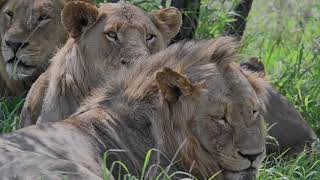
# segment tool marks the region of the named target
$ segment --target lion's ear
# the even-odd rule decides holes
[[[169,68],[164,68],[161,72],[156,73],[156,79],[157,85],[159,89],[164,100],[165,100],[171,103],[178,101],[179,97],[182,96],[191,96],[199,89],[199,85],[194,85],[190,82],[188,78],[181,74],[172,70]]]
[[[79,1],[72,1],[68,3],[67,3],[62,12],[62,22],[66,30],[72,38],[76,38],[80,37],[84,30],[86,28],[95,23],[98,17],[99,12],[97,7],[91,4],[85,2]]]
[[[151,14],[153,22],[157,27],[166,39],[168,41],[170,41],[173,37],[177,36],[176,35],[180,30],[182,23],[182,17],[181,13],[178,9],[171,7],[169,8],[163,9],[153,13]]]
[[[263,63],[262,62],[257,59],[259,58],[253,57],[247,62],[244,62],[240,64],[240,67],[244,69],[248,70],[255,73],[261,78],[265,78],[266,74],[265,68]]]

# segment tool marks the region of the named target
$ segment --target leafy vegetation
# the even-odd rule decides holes
[[[245,54],[244,59],[254,56],[257,57],[263,61],[274,87],[287,97],[303,115],[319,136],[320,134],[320,44],[320,4],[318,0],[307,0],[303,1],[291,0],[271,0],[267,1],[261,0],[254,0],[253,6],[248,20],[246,32],[243,40],[242,53]],[[260,171],[260,175],[259,179],[263,180],[268,179],[288,179],[307,180],[320,179],[320,154],[307,155],[303,153],[295,158],[289,158],[269,156]],[[232,10],[236,1],[213,0],[202,0],[200,19],[196,37],[197,39],[217,37],[222,34],[224,29],[232,20],[234,13]],[[18,115],[23,103],[22,98],[7,98],[0,100],[0,132],[5,133],[10,132],[15,130],[19,122]],[[160,8],[160,0],[153,1],[149,0],[131,0],[131,2],[148,10]],[[148,152],[145,163],[149,163],[150,155]],[[126,179],[136,179],[138,178],[128,175]],[[108,171],[106,170],[105,179],[108,179]],[[116,163],[124,166],[120,161]],[[164,175],[168,179],[170,175]]]

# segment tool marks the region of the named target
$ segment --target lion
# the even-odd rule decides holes
[[[60,16],[62,10],[67,0],[1,0],[0,27],[1,52],[0,55],[1,67],[0,72],[2,77],[5,81],[10,94],[17,95],[21,95],[28,91],[32,84],[38,77],[42,73],[46,70],[49,64],[49,59],[53,57],[58,48],[62,46],[66,41],[68,36],[63,27]]]
[[[62,23],[69,34],[70,38],[62,49],[53,57],[51,65],[45,73],[39,77],[31,89],[27,96],[25,104],[21,114],[22,124],[23,127],[31,124],[38,123],[51,122],[64,119],[73,113],[79,107],[82,100],[107,77],[111,76],[121,68],[128,68],[139,57],[144,57],[159,51],[167,46],[171,39],[179,32],[182,22],[181,13],[175,8],[169,8],[160,10],[151,14],[147,14],[138,7],[125,3],[111,3],[103,4],[99,9],[95,6],[81,1],[71,1],[65,7],[62,12]]]
[[[20,95],[28,90],[33,82],[37,79],[39,74],[46,70],[50,61],[49,61],[58,48],[64,45],[67,39],[68,35],[65,31],[60,19],[61,12],[67,0],[48,0],[44,1],[40,0],[0,0],[0,23],[8,26],[0,26],[0,35],[1,49],[4,45],[5,54],[10,55],[5,59],[10,59],[13,51],[10,47],[8,47],[2,37],[8,37],[10,41],[16,40],[21,44],[28,37],[28,46],[19,50],[19,54],[23,61],[17,61],[16,71],[13,67],[12,62],[8,64],[9,72],[16,72],[8,74],[6,69],[7,63],[1,58],[4,52],[0,53],[0,95]],[[286,100],[286,98],[274,90],[269,93],[274,97],[271,101],[279,102],[284,110],[288,110],[285,116],[280,115],[277,108],[268,108],[268,113],[264,114],[264,119],[279,122],[284,125],[277,124],[269,133],[278,140],[280,147],[273,146],[272,150],[267,151],[271,153],[280,151],[283,152],[290,148],[291,155],[301,152],[306,143],[311,144],[315,136],[312,130],[305,122],[298,111]],[[44,73],[33,87],[30,92],[33,96],[28,96],[24,110],[22,114],[22,119],[29,119],[25,126],[36,122],[41,111],[43,100],[48,83],[45,79],[48,75]],[[31,34],[27,27],[30,18],[31,20],[39,19],[43,21],[37,26],[33,27],[34,29]],[[34,70],[25,72],[24,64],[21,62],[26,62],[33,65]],[[288,123],[293,131],[288,132],[285,137],[281,133],[283,129],[287,127]],[[294,131],[299,128],[300,135],[298,136]],[[40,18],[41,15],[46,15],[46,13],[51,16],[46,17],[42,20],[44,16]],[[30,14],[29,19],[26,19],[26,15]],[[292,147],[298,147],[297,144],[299,144],[299,148],[292,149]],[[280,129],[275,132],[275,128]],[[7,24],[11,19],[10,25]],[[12,13],[15,16],[11,18]],[[290,119],[297,119],[291,121]],[[274,115],[279,114],[279,116]]]
[[[266,110],[263,114],[264,119],[269,126],[271,127],[268,133],[271,137],[275,138],[276,142],[270,142],[266,144],[267,154],[281,154],[285,153],[287,155],[297,155],[307,149],[307,151],[312,151],[317,148],[312,146],[317,142],[317,137],[315,133],[312,128],[308,125],[307,121],[303,118],[301,114],[289,101],[286,97],[282,95],[272,88],[268,88],[267,91],[269,95],[269,103],[266,107]],[[256,58],[251,58],[248,62],[244,62],[240,64],[241,68],[246,69],[258,74],[260,77],[265,78],[266,74],[264,65]]]
[[[265,80],[247,71],[242,70],[238,65],[233,62],[238,56],[236,52],[237,44],[233,38],[225,37],[216,40],[182,43],[176,44],[154,55],[141,59],[132,65],[130,69],[121,69],[117,75],[113,76],[94,92],[75,113],[65,120],[56,122],[33,125],[9,134],[0,136],[0,177],[23,179],[40,176],[46,179],[53,179],[57,177],[64,177],[68,179],[101,179],[106,171],[103,167],[110,168],[114,162],[120,161],[125,164],[129,172],[137,177],[141,176],[146,153],[151,149],[158,149],[161,153],[151,159],[148,176],[157,175],[159,171],[151,172],[155,164],[176,171],[190,172],[198,179],[207,179],[213,175],[218,174],[216,179],[237,180],[256,180],[258,170],[265,155],[265,128],[261,114],[267,102],[266,89],[269,85]],[[120,178],[125,176],[126,172],[114,167],[113,175]],[[110,152],[105,159],[104,152]],[[154,177],[144,177],[148,179],[154,179]]]

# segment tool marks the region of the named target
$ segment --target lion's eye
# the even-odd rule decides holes
[[[40,16],[39,15],[38,21],[40,22],[50,19],[50,16],[48,14],[44,14]]]
[[[9,16],[10,20],[14,15],[13,11],[7,10],[5,13],[8,18]]]
[[[108,38],[113,39],[111,40],[117,41],[118,39],[118,37],[116,33],[114,32],[107,32],[106,34]]]
[[[215,122],[217,122],[221,125],[226,126],[227,124],[227,120],[225,116],[211,116],[211,119]]]
[[[260,113],[256,110],[254,110],[253,113],[254,118],[257,118],[259,114]]]
[[[149,33],[146,37],[146,41],[150,41],[154,40],[155,36],[156,35],[150,34]]]
[[[227,122],[226,117],[223,117],[219,118],[219,120],[217,122],[222,125],[225,126],[227,126]]]

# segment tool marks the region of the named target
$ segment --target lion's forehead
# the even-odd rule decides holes
[[[60,13],[64,5],[60,2],[52,0],[12,0],[14,1],[9,1],[6,6],[3,7],[3,11],[11,10],[14,14],[13,22],[11,23],[19,22],[24,24],[25,25],[30,24],[31,20],[32,20],[33,16],[38,16],[44,14],[49,14],[51,17],[60,16]]]
[[[8,2],[7,7],[12,8],[13,11],[22,10],[20,11],[25,11],[42,9],[46,9],[50,8],[51,9],[56,8],[56,6],[60,5],[60,7],[63,7],[63,4],[57,2],[52,0],[14,0]]]
[[[207,81],[207,85],[210,93],[209,94],[209,100],[210,100],[215,103],[222,104],[220,103],[227,105],[227,104],[232,105],[232,104],[237,105],[243,104],[244,105],[251,104],[255,105],[258,104],[258,97],[255,91],[247,78],[242,74],[237,71],[233,71],[225,74],[219,73],[218,73],[214,75]]]
[[[151,21],[148,15],[143,11],[139,8],[131,5],[130,4],[120,3],[106,3],[99,8],[100,14],[104,14],[107,15],[108,18],[118,19],[120,21],[124,21],[130,24],[136,24],[140,22],[151,23]]]

